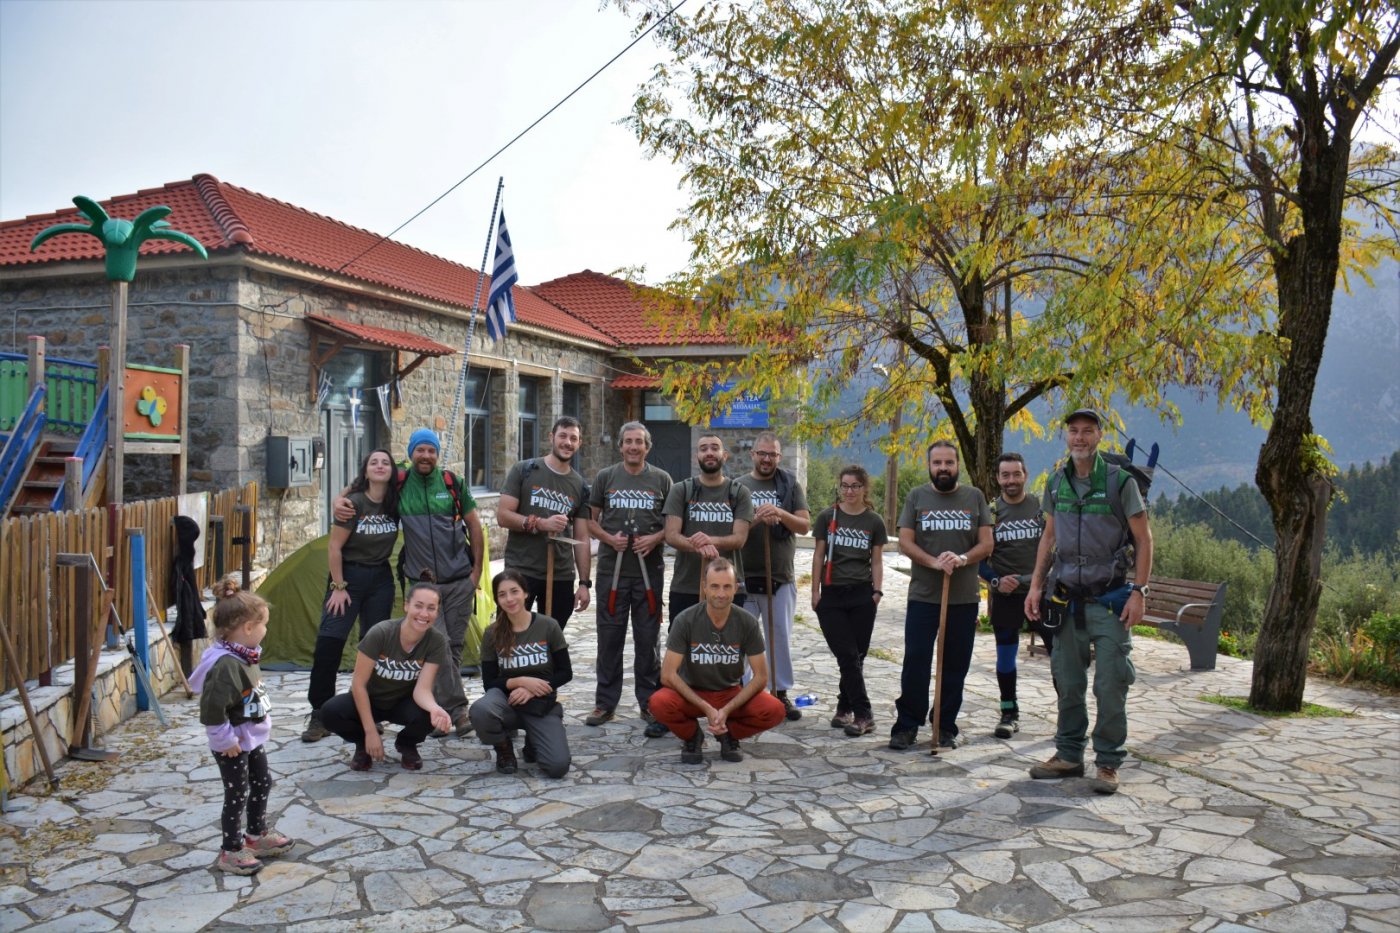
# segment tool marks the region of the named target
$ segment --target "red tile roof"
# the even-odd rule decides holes
[[[477,285],[478,271],[316,213],[200,174],[192,179],[105,200],[101,204],[114,217],[132,218],[147,208],[163,203],[174,210],[167,220],[176,229],[196,237],[212,254],[242,251],[252,255],[278,258],[468,310]],[[101,260],[104,251],[95,237],[66,235],[52,238],[31,254],[29,245],[36,233],[58,222],[87,222],[72,209],[0,223],[0,268],[82,260]],[[523,287],[513,288],[518,320],[553,332],[611,347],[620,345],[616,336],[574,316]],[[142,256],[188,253],[188,247],[168,241],[150,240],[141,247]]]
[[[724,345],[732,341],[718,330],[701,331],[687,326],[660,325],[666,313],[662,307],[648,307],[652,300],[661,297],[661,293],[635,285],[624,280],[588,270],[533,286],[531,290],[590,324],[613,335],[625,346]]]
[[[442,356],[454,354],[456,350],[452,347],[430,340],[409,332],[354,323],[319,315],[307,314],[307,320],[344,333],[363,342],[427,356]]]

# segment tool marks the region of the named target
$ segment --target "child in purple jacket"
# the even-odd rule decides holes
[[[217,601],[213,614],[214,640],[189,678],[192,688],[201,692],[200,715],[224,785],[224,805],[221,818],[223,841],[214,868],[240,875],[252,875],[264,867],[260,858],[280,855],[292,849],[295,842],[266,826],[266,810],[271,783],[264,746],[271,732],[268,697],[261,683],[259,658],[269,619],[269,604],[261,597],[241,590],[237,577],[230,576],[215,586]],[[247,836],[242,833],[242,817],[246,804]]]

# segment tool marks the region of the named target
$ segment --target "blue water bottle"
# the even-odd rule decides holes
[[[819,697],[814,693],[809,692],[800,695],[793,699],[793,704],[795,707],[802,708],[810,707],[817,703]]]

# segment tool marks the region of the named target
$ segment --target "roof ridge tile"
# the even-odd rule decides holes
[[[251,231],[224,196],[221,187],[221,183],[213,174],[201,173],[194,176],[193,183],[213,218],[224,234],[226,240],[232,243],[250,246],[256,245]]]

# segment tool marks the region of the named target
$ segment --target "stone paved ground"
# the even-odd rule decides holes
[[[855,740],[828,728],[836,672],[808,610],[795,637],[800,686],[823,698],[804,719],[747,743],[744,763],[719,763],[713,741],[703,766],[680,766],[676,739],[644,740],[628,700],[618,720],[596,730],[581,724],[592,705],[593,613],[580,614],[568,630],[579,678],[564,690],[575,769],[561,781],[542,778],[529,765],[517,777],[496,776],[487,750],[469,740],[427,744],[424,771],[410,774],[389,762],[361,775],[348,771],[344,745],[299,742],[305,674],[269,675],[279,710],[269,759],[278,777],[271,805],[278,827],[301,843],[252,879],[213,873],[221,790],[190,700],[167,696],[168,732],[145,713],[107,741],[124,752],[122,767],[68,763],[59,796],[19,796],[23,808],[0,818],[0,930],[178,930],[254,928],[306,930],[805,930],[1400,931],[1400,701],[1315,683],[1309,699],[1356,712],[1347,719],[1268,720],[1200,702],[1202,693],[1247,693],[1250,665],[1226,658],[1213,673],[1184,673],[1185,649],[1164,642],[1138,641],[1139,680],[1130,700],[1132,754],[1117,797],[1097,797],[1083,780],[1032,782],[1025,768],[1051,755],[1052,713],[1046,661],[1022,657],[1023,732],[1009,742],[991,738],[997,702],[991,637],[979,637],[961,724],[969,744],[943,756],[887,750],[884,739],[897,686],[904,576],[890,572],[869,673],[882,729]]]

